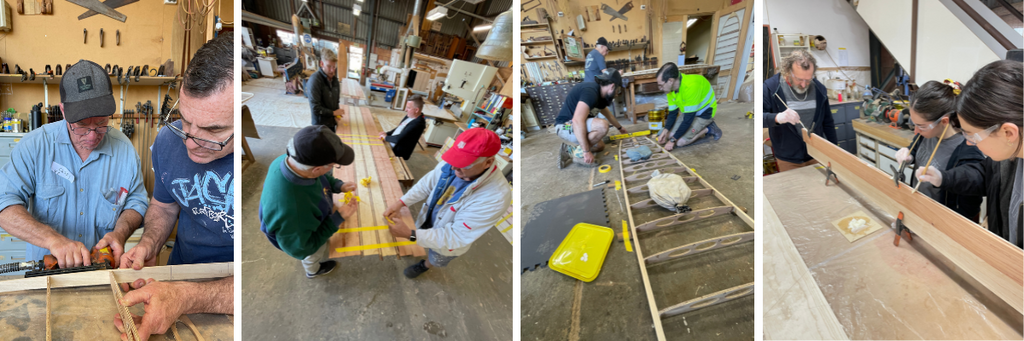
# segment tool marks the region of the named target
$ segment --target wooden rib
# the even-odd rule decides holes
[[[652,316],[656,336],[659,341],[665,341],[666,337],[663,329],[656,302],[654,298],[650,281],[647,271],[646,266],[639,266],[649,308]],[[622,196],[624,197],[631,235],[636,236],[637,232],[635,226],[634,218],[630,209],[629,195],[623,193]],[[644,264],[644,256],[639,242],[636,242],[634,250],[639,264]],[[619,162],[620,176],[625,182],[625,173],[621,164],[624,147],[620,144],[620,153]],[[616,191],[616,195],[620,194]]]
[[[714,250],[754,240],[754,232],[739,233],[696,242],[670,249],[645,258],[646,265],[652,265],[669,260],[692,255]]]
[[[752,229],[755,227],[754,221],[738,206],[733,203],[733,202],[718,191],[714,191],[714,196],[726,205],[735,207],[736,208],[732,213],[738,217]],[[715,190],[714,187],[694,171],[693,171],[674,155],[668,152],[664,152],[671,158],[675,160],[684,167],[687,173],[698,178],[698,180],[704,188]]]
[[[180,315],[179,320],[184,324],[191,330],[198,341],[205,341],[205,339],[193,323],[187,316],[188,315]]]
[[[753,282],[727,289],[674,305],[659,312],[661,318],[665,318],[697,310],[710,306],[730,301],[747,296],[752,295],[755,289]]]
[[[633,194],[637,194],[641,193],[646,192],[650,189],[649,188],[647,184],[643,184],[645,185],[636,186],[627,190],[628,193]],[[697,182],[697,177],[691,176],[689,177],[683,177],[683,181],[687,183],[690,183]]]
[[[28,290],[46,289],[46,282],[49,278],[52,288],[63,288],[104,285],[109,284],[109,277],[108,272],[112,273],[119,283],[131,282],[140,278],[152,278],[159,281],[168,281],[221,278],[234,275],[234,262],[226,262],[224,263],[212,263],[179,265],[146,267],[141,270],[126,269],[104,270],[17,279],[0,281],[0,293]]]
[[[688,173],[686,167],[671,167],[655,170],[651,170],[634,174],[630,176],[623,179],[628,182],[649,179],[654,171],[660,171],[663,173],[673,173],[686,172]]]
[[[642,224],[636,227],[637,231],[644,232],[653,231],[673,226],[713,217],[730,213],[734,211],[734,206],[720,206],[718,207],[708,208],[675,215],[659,219]]]
[[[665,159],[635,165],[623,168],[625,172],[631,172],[649,170],[670,165],[676,165],[676,161]]]
[[[891,176],[861,162],[857,158],[818,136],[804,134],[809,154],[823,164],[831,162],[832,170],[842,178],[843,184],[854,188],[880,206],[892,209],[891,213],[904,212],[904,223],[912,232],[925,239],[937,250],[1019,312],[1024,304],[1024,251],[996,235],[920,193],[915,193],[907,186],[894,187]]]
[[[136,341],[140,340],[138,333],[132,314],[128,311],[127,307],[121,304],[122,297],[122,292],[116,280],[113,272],[108,272],[109,282],[112,288],[113,296],[118,313],[122,319],[123,329],[127,339]]]
[[[778,217],[769,200],[762,193],[763,231],[763,303],[764,339],[821,340],[845,340],[849,339],[793,243]]]
[[[643,200],[633,204],[631,207],[635,209],[641,209],[653,207],[661,207],[653,199],[649,199]],[[704,189],[696,189],[691,191],[690,199],[697,197],[708,196],[715,192],[713,188],[708,188]]]

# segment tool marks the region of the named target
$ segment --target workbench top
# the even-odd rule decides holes
[[[423,107],[422,113],[429,118],[438,119],[447,122],[457,122],[457,120],[454,116],[449,110],[438,107],[436,104],[425,102]]]
[[[827,321],[807,325],[807,320],[793,319],[788,316],[806,314],[806,299],[819,291],[826,303],[815,305],[831,311],[849,339],[1021,339],[1021,328],[1019,315],[928,245],[926,241],[915,236],[913,242],[902,241],[898,247],[893,245],[894,231],[883,228],[850,243],[831,222],[860,211],[876,223],[888,227],[893,220],[892,213],[867,202],[866,197],[843,185],[824,185],[824,168],[810,166],[767,176],[764,182],[765,207],[772,207],[777,217],[776,225],[785,229],[765,229],[765,241],[783,241],[772,245],[785,245],[789,239],[798,257],[779,257],[777,252],[765,257],[764,289],[765,335],[780,339],[807,337],[803,332],[819,332],[827,328]],[[787,277],[790,273],[781,269],[807,269],[816,286],[808,287],[777,279]],[[765,226],[771,223],[772,215],[766,214]]]
[[[896,129],[884,124],[871,121],[864,118],[853,119],[853,130],[870,135],[875,138],[883,140],[889,144],[900,147],[909,147],[915,134],[913,130],[901,129]]]
[[[99,286],[51,290],[51,334],[53,340],[118,340],[120,334],[114,325],[114,317],[117,312],[111,286]],[[24,338],[32,340],[46,340],[46,289],[17,292],[0,295],[0,339],[9,340]],[[206,340],[233,340],[233,315],[211,314],[190,314],[189,317]],[[182,340],[196,340],[189,328],[178,322],[177,328]],[[165,335],[154,335],[150,340],[172,340],[172,334],[169,330]],[[144,313],[141,304],[131,309],[132,313],[139,314]]]

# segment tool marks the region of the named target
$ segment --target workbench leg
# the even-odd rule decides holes
[[[628,98],[629,106],[628,112],[632,123],[635,124],[637,123],[636,103],[635,94],[635,84],[630,83],[629,88],[629,94]]]

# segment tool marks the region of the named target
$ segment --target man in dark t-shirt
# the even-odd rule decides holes
[[[607,67],[605,61],[605,56],[610,52],[607,41],[604,37],[600,37],[595,45],[594,49],[589,52],[586,57],[584,79],[585,82],[593,82],[596,76],[603,73]]]
[[[607,109],[616,91],[621,87],[621,77],[618,71],[613,68],[595,77],[595,82],[582,82],[571,89],[556,119],[556,134],[567,143],[575,145],[572,152],[574,162],[587,166],[597,166],[594,154],[604,149],[603,139],[609,131],[609,122],[622,133],[628,133]],[[596,109],[600,112],[596,117],[590,114],[592,109]]]
[[[219,262],[232,262],[234,258],[234,185],[236,177],[233,172],[234,102],[234,41],[231,35],[221,35],[203,45],[194,55],[183,77],[177,109],[182,119],[167,124],[159,132],[152,147],[152,159],[155,176],[154,194],[145,218],[145,231],[137,245],[122,255],[119,267],[139,270],[146,266],[156,266],[157,256],[177,223],[177,235],[168,265]],[[147,339],[150,334],[162,334],[183,314],[202,313],[233,314],[233,277],[204,282],[136,280],[130,284],[135,289],[125,294],[122,300],[127,307],[145,302],[145,315],[135,319],[141,339]],[[123,332],[123,323],[119,317],[115,319],[115,326]]]

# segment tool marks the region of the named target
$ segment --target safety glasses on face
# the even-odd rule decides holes
[[[964,130],[963,134],[966,140],[971,144],[976,145],[989,136],[993,132],[998,128],[1002,126],[1002,124],[996,124],[982,131],[974,133],[968,133]]]
[[[934,121],[927,125],[923,125],[916,123],[918,122],[913,122],[913,121],[912,117],[911,120],[915,126],[922,131],[929,131],[935,128],[939,122],[941,122],[943,118],[944,118],[951,115],[947,114],[942,116],[938,119]]]
[[[91,132],[95,131],[96,133],[101,135],[107,133],[111,127],[109,126],[103,126],[95,128],[77,127],[73,124],[69,124],[70,129],[72,133],[76,135],[83,136],[87,135]]]

